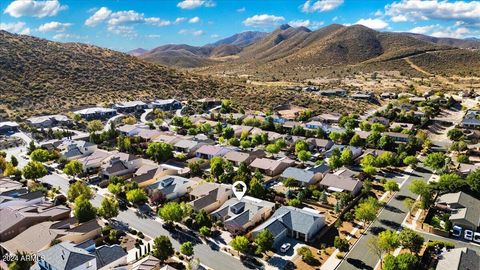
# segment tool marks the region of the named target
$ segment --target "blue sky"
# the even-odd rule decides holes
[[[75,1],[59,0],[42,1],[26,0],[0,1],[0,29],[16,33],[25,34],[62,42],[83,42],[122,51],[126,51],[140,47],[150,49],[163,44],[174,43],[182,43],[194,45],[204,45],[239,32],[250,30],[263,31],[271,31],[281,24],[288,23],[294,26],[306,26],[314,30],[333,23],[348,25],[362,24],[380,31],[408,31],[440,37],[453,37],[458,38],[475,37],[480,38],[480,1],[410,0],[383,1],[379,0],[199,0],[80,0]]]

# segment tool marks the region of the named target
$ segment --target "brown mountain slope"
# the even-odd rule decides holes
[[[262,88],[231,83],[225,78],[221,80],[177,71],[159,65],[146,62],[126,54],[85,44],[75,43],[59,43],[37,38],[0,31],[0,109],[0,118],[11,118],[42,114],[62,112],[75,108],[100,104],[109,104],[117,101],[173,97],[183,100],[208,97],[221,99],[228,98],[245,109],[264,110],[283,104],[292,102],[298,105],[311,107],[314,111],[321,111],[331,107],[332,103],[328,99],[317,96],[274,88]],[[334,106],[333,110],[361,111],[370,105],[363,103],[356,103],[348,101],[342,101],[344,106]]]
[[[480,40],[472,39],[466,39],[444,38],[439,38],[420,34],[408,33],[402,33],[404,34],[421,40],[441,45],[446,45],[461,48],[471,48],[480,49]]]

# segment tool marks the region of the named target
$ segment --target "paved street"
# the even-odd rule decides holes
[[[152,218],[144,217],[133,210],[129,208],[128,210],[122,211],[119,214],[116,219],[120,221],[128,223],[128,225],[137,230],[141,231],[146,235],[152,238],[154,238],[160,235],[168,235],[175,249],[179,250],[180,244],[177,237],[171,235],[167,230],[163,228],[161,223]],[[196,258],[200,258],[201,263],[213,269],[225,269],[234,270],[247,269],[240,261],[227,254],[213,248],[208,245],[198,241],[194,248],[194,253]],[[95,198],[92,200],[92,204],[97,207],[99,206],[102,199],[101,195],[97,194]],[[196,241],[193,239],[188,239],[184,241]],[[187,239],[187,236],[183,237]]]
[[[360,239],[353,247],[336,269],[342,270],[365,269],[374,269],[375,265],[379,262],[379,258],[371,253],[370,256],[365,255],[369,253],[368,242],[371,237],[386,229],[399,230],[403,221],[409,211],[403,206],[403,200],[408,197],[415,199],[417,196],[409,191],[408,187],[414,179],[423,179],[426,181],[433,175],[427,170],[421,167],[418,168],[418,169],[409,174],[409,175],[394,198],[393,197],[381,211],[373,223]],[[457,241],[453,239],[448,239],[437,236],[424,233],[421,233],[425,240],[446,240],[454,243],[458,247],[468,246],[470,248],[480,251],[480,246],[462,241]]]
[[[18,168],[21,169],[27,164],[29,160],[25,158],[22,157],[22,155],[26,155],[27,151],[27,146],[23,145],[25,146],[20,146],[12,148],[5,149],[1,150],[4,151],[7,155],[7,160],[10,161],[11,157],[11,156],[15,156],[17,158],[18,162]]]

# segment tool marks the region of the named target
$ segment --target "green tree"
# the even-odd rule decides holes
[[[430,202],[430,188],[426,182],[420,179],[414,179],[408,188],[413,193],[420,196],[421,197],[421,201],[422,203],[420,208],[425,209],[429,206]]]
[[[380,232],[378,236],[378,244],[385,252],[389,253],[393,251],[398,247],[400,246],[400,242],[399,237],[397,233],[391,230],[386,230],[381,232]]]
[[[414,270],[418,269],[419,260],[418,257],[412,254],[406,253],[401,253],[403,254],[399,254],[396,258],[396,261],[398,268],[396,269],[401,270]]]
[[[303,162],[305,162],[309,160],[310,159],[312,155],[309,151],[303,150],[299,152],[298,153],[298,159]]]
[[[230,245],[232,248],[240,253],[245,253],[248,249],[249,243],[250,245],[248,238],[247,238],[244,236],[236,236],[230,243]]]
[[[206,227],[210,228],[212,225],[212,221],[211,221],[209,216],[205,210],[201,209],[195,216],[195,221],[198,227]]]
[[[149,143],[146,152],[147,156],[158,162],[161,162],[169,159],[173,157],[173,147],[169,144],[162,142],[151,142],[153,143]]]
[[[294,207],[299,207],[301,205],[301,201],[297,198],[292,198],[294,199],[290,199],[288,202],[288,205]]]
[[[13,155],[12,154],[10,161],[13,166],[16,167],[18,166],[18,159]]]
[[[394,143],[393,139],[389,136],[387,135],[382,135],[378,141],[377,146],[381,149],[391,149],[393,147]]]
[[[101,121],[99,120],[93,120],[88,122],[87,127],[88,132],[93,133],[103,130],[103,125]]]
[[[399,187],[398,183],[394,180],[390,180],[386,182],[384,186],[385,190],[389,192],[394,192],[399,191]]]
[[[81,196],[85,199],[89,200],[93,197],[93,193],[89,187],[83,182],[81,181],[76,181],[75,183],[71,184],[67,192],[67,197],[70,202],[74,202],[77,198]]]
[[[109,192],[115,195],[118,195],[121,191],[122,193],[123,187],[124,186],[120,183],[114,184],[115,183],[110,183],[107,188]]]
[[[363,167],[363,172],[369,175],[373,175],[377,173],[377,169],[373,166],[365,166],[367,167]]]
[[[224,138],[226,139],[230,139],[230,138],[234,137],[234,131],[232,127],[226,127],[224,128],[222,133]]]
[[[39,148],[37,149],[36,149],[30,153],[30,156],[33,161],[44,162],[48,161],[50,158],[50,153],[49,151],[44,149]]]
[[[179,203],[173,201],[164,205],[159,211],[159,215],[164,221],[169,222],[178,222],[182,221],[185,217],[189,216],[191,212],[191,207],[183,202]]]
[[[468,184],[472,190],[478,193],[480,192],[480,169],[477,169],[477,170],[470,172],[468,176],[467,175],[466,180]]]
[[[468,181],[467,183],[463,178],[458,175],[454,173],[449,173],[445,174],[442,174],[439,179],[439,180],[435,185],[437,189],[443,192],[456,192],[460,190],[464,187],[468,185]]]
[[[135,203],[139,203],[147,201],[148,199],[147,195],[144,190],[140,189],[131,189],[126,193],[126,197],[129,202]]]
[[[258,233],[254,241],[257,246],[257,254],[260,254],[264,252],[272,249],[274,242],[274,236],[269,230],[265,229]]]
[[[43,165],[42,163],[35,161],[29,161],[25,166],[22,171],[23,175],[26,179],[30,179],[35,180],[44,176],[48,173],[46,169]]]
[[[470,163],[469,156],[464,154],[460,155],[458,155],[457,158],[457,162],[461,163],[465,163],[466,164]]]
[[[460,129],[454,128],[450,130],[449,130],[447,134],[450,140],[455,141],[459,141],[459,140],[463,139],[463,133]]]
[[[208,227],[204,226],[200,228],[199,231],[201,235],[205,237],[210,235],[210,230],[212,230]]]
[[[95,207],[93,207],[93,206],[89,200],[89,199],[81,195],[81,196],[77,197],[74,202],[74,215],[78,220],[80,222],[85,222],[94,219],[96,216],[97,211]]]
[[[395,161],[395,157],[394,157],[393,153],[389,152],[384,152],[376,158],[376,166],[382,168],[394,165]]]
[[[350,140],[349,144],[352,146],[357,147],[363,146],[361,145],[363,144],[362,140],[358,134],[355,134]]]
[[[248,191],[253,197],[260,198],[264,198],[264,197],[266,194],[266,190],[264,186],[262,185],[258,179],[254,177],[250,182],[250,187],[248,190]]]
[[[74,177],[78,175],[83,172],[83,167],[82,163],[77,160],[70,160],[65,166],[63,170],[64,173],[70,176]]]
[[[415,167],[417,165],[418,161],[416,157],[414,156],[408,156],[403,159],[403,162],[405,165]]]
[[[193,246],[192,242],[188,241],[183,243],[182,243],[180,247],[180,252],[185,255],[188,256],[192,256],[194,253]]]
[[[348,240],[338,237],[340,236],[335,236],[334,241],[334,247],[338,249],[341,252],[347,252],[349,249],[349,244]]]
[[[444,153],[440,152],[435,152],[437,153],[432,153],[427,155],[424,162],[425,165],[435,171],[437,171],[443,168],[446,164],[446,158],[447,158]]]
[[[106,219],[110,219],[117,216],[119,213],[119,206],[118,201],[114,197],[108,196],[109,197],[104,197],[101,202],[101,204],[98,210],[98,214]]]
[[[128,116],[124,118],[123,117],[122,122],[126,125],[132,125],[136,123],[137,121],[135,117],[133,116]]]
[[[265,147],[265,151],[269,152],[267,153],[275,154],[279,152],[280,151],[280,147],[277,146],[279,145],[273,144],[269,144]]]
[[[340,159],[343,165],[352,165],[353,163],[353,154],[350,148],[346,147],[345,148],[341,154]]]
[[[162,262],[166,260],[173,255],[174,255],[174,250],[171,242],[168,236],[163,235],[156,237],[154,240],[153,246],[152,255],[162,261]]]
[[[311,251],[308,247],[303,246],[297,250],[298,255],[300,255],[303,261],[309,264],[313,263],[314,259],[313,255]]]
[[[224,172],[224,166],[225,160],[221,157],[213,157],[210,161],[210,172],[217,180]]]
[[[14,257],[15,259],[9,262],[6,261],[7,264],[8,262],[8,269],[13,270],[28,270],[33,265],[34,261],[35,260],[21,259],[31,255],[26,252],[21,252],[17,251]]]
[[[374,123],[372,124],[371,125],[371,131],[374,132],[378,132],[380,133],[385,131],[386,129],[385,125],[384,125],[380,123]]]
[[[399,239],[400,243],[403,247],[404,248],[408,249],[412,252],[418,254],[420,251],[422,247],[424,242],[424,238],[420,235],[414,231],[408,228],[403,228],[399,235]]]
[[[299,153],[301,151],[308,151],[309,149],[308,145],[305,141],[301,140],[298,140],[295,144],[295,153]]]
[[[372,197],[369,197],[369,198],[359,203],[357,207],[355,209],[355,215],[356,219],[363,221],[365,223],[370,222],[374,220],[379,207],[378,203],[376,199]]]

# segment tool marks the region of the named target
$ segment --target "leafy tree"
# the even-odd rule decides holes
[[[33,161],[44,162],[48,161],[50,158],[50,153],[49,151],[44,149],[39,148],[37,149],[36,149],[30,153],[30,156]]]
[[[379,233],[378,238],[378,245],[379,245],[381,249],[388,253],[393,251],[398,247],[400,246],[400,242],[399,237],[397,233],[391,230],[386,230]]]
[[[393,192],[399,191],[399,187],[398,183],[394,180],[390,180],[386,182],[384,186],[386,191]]]
[[[247,251],[249,244],[249,239],[244,236],[236,236],[230,243],[230,245],[232,248],[240,253],[244,253]]]
[[[396,262],[396,257],[390,254],[388,254],[388,255],[384,257],[383,262],[383,270],[399,270],[398,267],[397,260]]]
[[[386,129],[385,125],[384,125],[380,123],[374,123],[372,124],[371,125],[371,131],[374,132],[384,132]]]
[[[122,122],[126,125],[132,125],[136,123],[137,121],[135,117],[133,116],[128,116],[124,118],[123,118]]]
[[[257,235],[254,240],[254,241],[257,246],[257,253],[259,254],[272,249],[274,242],[274,236],[269,230],[265,229],[258,233]]]
[[[476,192],[480,192],[480,169],[477,169],[477,170],[470,172],[468,176],[467,175],[466,180],[471,189]]]
[[[428,154],[424,162],[425,165],[435,171],[442,169],[446,164],[446,158],[447,158],[444,153],[438,152],[434,153]]]
[[[225,127],[223,130],[223,136],[225,139],[229,139],[233,137],[234,137],[234,131],[232,127]]]
[[[408,156],[403,159],[403,162],[405,165],[415,167],[417,165],[418,161],[416,157],[414,156]]]
[[[162,262],[166,260],[173,255],[174,255],[174,250],[171,242],[168,236],[163,235],[156,237],[154,240],[153,246],[152,255],[162,261]]]
[[[25,178],[35,180],[44,176],[48,173],[46,169],[43,165],[42,163],[35,161],[29,161],[24,167],[22,172]]]
[[[438,190],[445,192],[456,192],[460,190],[464,187],[468,185],[468,182],[467,182],[458,175],[454,173],[449,173],[447,174],[442,174],[439,179],[439,180],[435,185]]]
[[[147,156],[158,162],[161,162],[169,159],[173,157],[173,147],[169,144],[162,142],[151,142],[153,143],[149,143],[146,152]]]
[[[340,238],[341,237],[337,236],[334,239],[334,247],[338,249],[341,252],[347,252],[349,249],[349,244],[348,240]]]
[[[180,247],[180,252],[185,255],[188,256],[192,256],[194,252],[193,247],[193,246],[192,242],[188,241],[183,243],[182,243]]]
[[[110,183],[107,188],[109,192],[115,195],[117,195],[122,192],[123,186],[121,183],[117,183],[117,184]]]
[[[395,161],[395,159],[393,153],[389,152],[384,152],[376,158],[376,166],[382,168],[394,165]]]
[[[241,140],[240,142],[240,146],[242,149],[246,149],[252,147],[252,145],[251,141],[247,140]]]
[[[341,133],[337,132],[330,132],[329,137],[329,139],[335,142],[336,142],[340,141],[341,137]]]
[[[106,219],[110,219],[117,216],[119,213],[119,206],[118,201],[114,197],[108,196],[109,197],[104,197],[101,202],[101,204],[98,210],[98,214]]]
[[[195,216],[195,221],[198,227],[206,227],[210,228],[212,225],[212,221],[211,221],[209,216],[206,212],[205,210],[201,209]]]
[[[377,173],[377,169],[373,166],[365,166],[367,167],[363,167],[363,172],[369,175],[373,175]]]
[[[403,228],[399,235],[399,239],[400,243],[404,248],[408,249],[412,252],[415,253],[419,253],[421,248],[422,247],[424,242],[424,238],[420,235],[414,231],[408,228]]]
[[[371,124],[367,121],[362,121],[359,125],[360,129],[363,131],[370,131],[371,129]]]
[[[376,148],[377,147],[377,143],[381,137],[380,133],[378,132],[372,132],[366,139],[366,143],[368,147]]]
[[[205,226],[204,226],[200,228],[199,231],[201,235],[205,236],[205,237],[210,235],[210,228]]]
[[[352,165],[353,163],[353,154],[350,148],[346,147],[345,148],[341,154],[340,159],[343,165]]]
[[[298,140],[295,144],[295,153],[299,153],[301,151],[308,151],[309,149],[308,145],[305,141],[301,140]]]
[[[266,190],[264,186],[260,183],[257,178],[254,177],[250,182],[250,187],[248,190],[248,191],[253,197],[260,198],[264,198],[264,197],[266,194]]]
[[[280,151],[280,147],[277,146],[279,145],[273,144],[269,144],[265,147],[265,151],[269,152],[267,153],[275,154],[279,152]]]
[[[74,215],[78,220],[80,222],[85,222],[94,219],[96,216],[97,211],[96,209],[91,203],[88,198],[87,198],[82,195],[78,197],[77,197],[74,202]]]
[[[147,201],[148,199],[147,195],[144,190],[140,189],[131,189],[133,190],[129,190],[126,194],[126,197],[129,202],[135,203],[139,203]]]
[[[411,192],[421,197],[422,205],[420,206],[424,209],[428,207],[430,203],[430,188],[426,182],[420,179],[416,179],[412,181],[412,182],[408,187]]]
[[[210,161],[210,172],[214,177],[218,179],[224,172],[224,166],[225,160],[221,157],[213,157]]]
[[[70,185],[70,186],[67,192],[67,197],[70,202],[74,202],[77,198],[81,196],[85,199],[89,200],[93,197],[93,193],[89,187],[83,182],[82,181],[78,181]]]
[[[369,154],[368,154],[364,156],[360,162],[361,167],[364,168],[370,166],[376,166],[376,160],[374,156]]]
[[[103,129],[103,125],[101,121],[99,120],[91,120],[93,121],[89,121],[87,125],[87,129],[90,133],[94,133],[102,130]]]
[[[167,222],[178,222],[182,221],[185,217],[189,216],[191,212],[191,207],[183,202],[179,203],[173,201],[164,205],[159,211],[159,216],[164,220]]]
[[[412,254],[406,253],[401,253],[403,254],[399,254],[396,258],[397,268],[399,270],[414,270],[418,269],[419,260],[418,257]]]
[[[342,166],[342,162],[340,156],[340,152],[338,148],[335,148],[332,152],[332,153],[329,159],[328,160],[328,164],[330,168],[335,169],[339,168]]]
[[[301,205],[301,201],[299,199],[295,198],[292,199],[291,198],[288,202],[288,205],[294,207],[299,207]]]
[[[394,146],[394,142],[392,138],[391,137],[387,135],[382,135],[378,141],[378,147],[381,149],[390,149]]]
[[[449,130],[447,134],[450,140],[455,141],[459,141],[459,140],[463,139],[463,133],[460,129],[454,128],[450,130]]]
[[[309,160],[310,159],[312,155],[309,151],[303,150],[299,152],[298,153],[298,159],[303,162],[305,162]]]
[[[365,200],[358,204],[358,205],[355,209],[355,215],[356,219],[363,221],[365,223],[370,222],[374,220],[379,207],[378,203],[376,199],[372,197],[369,197],[369,198]]]
[[[78,175],[83,172],[83,165],[77,160],[70,160],[65,166],[63,170],[64,173],[70,176],[72,176],[74,177]]]
[[[10,161],[13,166],[13,167],[17,167],[18,165],[18,159],[13,155],[12,154]]]
[[[469,156],[467,155],[462,154],[464,155],[458,155],[457,158],[457,162],[462,163],[466,163],[466,164],[470,163]]]
[[[363,144],[362,140],[358,134],[355,134],[350,140],[349,144],[352,146],[357,147],[363,146],[361,145]]]

